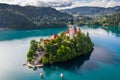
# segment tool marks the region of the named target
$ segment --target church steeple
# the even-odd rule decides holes
[[[74,19],[73,18],[69,19],[68,25],[69,24],[70,25],[74,25]]]
[[[73,18],[72,17],[69,21],[68,25],[69,31],[69,36],[71,40],[75,34],[75,27]]]
[[[74,25],[74,21],[73,18],[71,18],[70,23],[72,25]]]

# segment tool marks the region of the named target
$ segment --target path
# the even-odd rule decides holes
[[[36,52],[38,53],[38,57],[35,58],[33,62],[35,65],[39,64],[39,60],[44,56],[45,52]]]

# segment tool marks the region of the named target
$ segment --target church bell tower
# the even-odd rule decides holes
[[[71,18],[68,24],[69,32],[69,36],[71,40],[75,34],[74,30],[75,28],[74,22],[73,18]]]

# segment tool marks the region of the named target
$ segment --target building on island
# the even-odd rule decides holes
[[[77,32],[76,25],[75,27],[73,17],[68,24],[68,30],[66,31],[66,35],[70,37],[71,40],[73,37]]]
[[[74,26],[74,21],[72,17],[68,23],[68,29],[65,33],[67,37],[68,35],[71,40],[75,34],[77,34],[78,31],[77,30],[75,24]],[[52,39],[56,39],[59,35],[57,34],[52,35],[49,39],[46,39],[45,38],[44,43],[48,42]]]
[[[51,36],[50,39],[55,39],[60,35],[57,34],[55,34]]]
[[[44,39],[44,43],[49,42],[49,39]]]

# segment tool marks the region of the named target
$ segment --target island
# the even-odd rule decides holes
[[[30,45],[29,52],[28,50],[27,57],[27,65],[33,67],[46,65],[44,64],[51,64],[58,63],[67,62],[80,56],[82,55],[86,56],[84,55],[90,54],[93,49],[94,44],[92,42],[89,36],[89,33],[84,34],[84,33],[81,32],[80,27],[78,30],[74,24],[73,17],[68,23],[68,30],[66,32],[62,32],[58,34],[55,34],[50,37],[48,39],[44,39],[42,38],[39,40],[41,41],[31,40]]]

